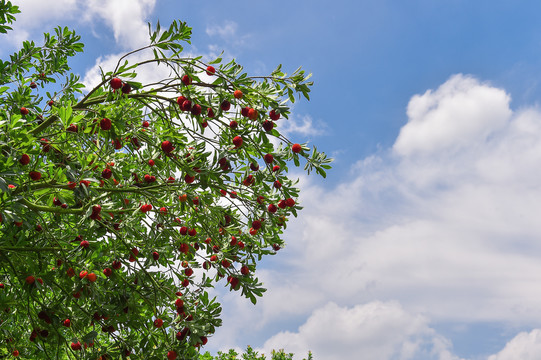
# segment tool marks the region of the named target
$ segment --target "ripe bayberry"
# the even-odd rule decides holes
[[[122,86],[122,80],[118,78],[114,78],[110,80],[110,85],[112,89],[117,90],[115,89],[120,89]]]

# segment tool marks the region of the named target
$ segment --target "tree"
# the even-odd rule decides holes
[[[221,305],[207,291],[219,282],[255,302],[266,291],[254,273],[261,257],[274,254],[284,245],[282,237],[288,217],[302,208],[297,204],[298,190],[287,176],[288,166],[305,161],[305,169],[324,175],[331,159],[304,144],[293,144],[277,130],[290,113],[288,102],[295,102],[297,93],[309,99],[310,75],[299,69],[287,76],[279,67],[266,77],[249,77],[234,60],[224,64],[221,58],[206,62],[200,57],[184,57],[182,44],[190,42],[191,28],[176,20],[166,29],[149,27],[150,45],[121,57],[115,69],[104,69],[101,83],[88,91],[70,69],[67,59],[84,49],[79,36],[67,28],[56,27],[53,34],[45,33],[43,46],[25,40],[22,49],[0,64],[0,190],[0,306],[1,356],[12,354],[34,359],[78,358],[82,359],[131,358],[157,359],[194,358],[220,324]],[[157,65],[170,69],[170,76],[154,83],[137,83],[137,72]],[[7,32],[19,8],[4,0],[0,1],[0,32]],[[129,62],[134,53],[149,55],[143,61]]]
[[[245,353],[238,357],[239,355],[237,352],[231,349],[228,353],[218,352],[218,356],[213,356],[208,352],[204,354],[200,355],[199,360],[235,360],[239,359],[246,360],[266,360],[266,357],[264,355],[260,355],[249,346],[248,346]],[[276,351],[274,349],[271,354],[271,360],[292,360],[294,354],[290,353],[287,353],[283,350]],[[303,360],[312,360],[313,358],[311,353],[309,351],[308,357]]]

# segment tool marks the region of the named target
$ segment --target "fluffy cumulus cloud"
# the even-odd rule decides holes
[[[14,30],[8,40],[14,45],[19,46],[23,40],[40,38],[44,28],[53,28],[60,20],[63,24],[71,26],[83,23],[92,25],[96,28],[103,23],[109,28],[113,30],[114,37],[120,48],[131,49],[147,44],[148,34],[147,19],[155,7],[156,0],[117,0],[113,1],[101,0],[57,0],[53,1],[31,0],[13,0],[14,4],[20,7],[21,13],[16,16],[17,20],[14,26]],[[100,33],[96,31],[96,37]]]
[[[465,146],[469,147],[473,143],[485,140],[492,131],[505,126],[511,114],[509,107],[510,98],[503,90],[479,83],[476,79],[459,74],[452,77],[435,91],[429,90],[424,95],[416,95],[410,100],[407,111],[409,121],[401,130],[393,149],[401,155],[410,156],[429,155],[446,150],[457,150],[461,147]]]
[[[231,308],[236,314],[243,312],[242,321],[253,318],[251,330],[276,327],[280,323],[292,324],[288,330],[271,337],[265,347],[277,346],[291,338],[297,345],[291,349],[301,353],[310,349],[327,354],[312,329],[315,319],[325,318],[324,328],[332,329],[334,342],[340,340],[338,333],[348,333],[356,325],[360,333],[366,318],[361,315],[371,306],[397,300],[406,314],[423,314],[430,323],[472,323],[480,321],[510,323],[523,328],[534,326],[541,321],[541,223],[537,220],[541,209],[541,172],[537,171],[541,162],[541,112],[535,107],[511,110],[510,95],[503,90],[469,76],[455,75],[437,89],[412,97],[408,109],[408,119],[391,150],[358,161],[337,187],[328,188],[309,178],[301,177],[301,204],[305,207],[299,219],[292,220],[286,233],[287,247],[258,274],[269,289],[256,309],[244,311],[242,302]],[[376,343],[381,359],[388,358],[413,341],[405,335],[396,343]],[[533,342],[534,333],[520,336],[509,344]],[[415,334],[427,334],[428,325],[425,321]],[[235,326],[235,317],[226,315],[226,321]],[[339,308],[327,304],[330,300],[348,308]],[[358,358],[355,353],[340,358]],[[335,317],[324,315],[335,309]],[[239,328],[238,334],[250,335]],[[351,319],[352,323],[340,319]]]
[[[85,1],[87,9],[85,13],[84,18],[89,21],[94,21],[95,16],[101,18],[107,25],[113,29],[115,39],[117,43],[126,49],[132,49],[147,45],[148,41],[148,33],[147,18],[150,14],[155,6],[156,0],[117,0],[113,1],[103,0],[90,0]]]
[[[320,308],[316,309],[304,324],[300,326],[297,332],[280,332],[265,342],[263,352],[269,354],[272,349],[283,349],[287,352],[293,352],[299,360],[305,354],[306,349],[311,349],[315,357],[320,360],[347,359],[383,360],[388,359],[436,359],[445,360],[458,359],[449,352],[449,342],[437,334],[428,326],[426,317],[409,314],[396,302],[382,302],[376,301],[362,305],[357,305],[351,308],[341,307],[331,302]]]
[[[57,25],[57,21],[61,19],[66,20],[71,19],[77,12],[78,7],[77,0],[59,0],[53,1],[31,0],[12,0],[12,4],[19,6],[21,13],[15,15],[17,20],[13,25],[13,30],[6,39],[13,46],[19,47],[24,40],[33,39],[37,36],[40,40],[44,28],[51,29]]]
[[[541,358],[541,329],[535,329],[528,333],[524,331],[520,333],[510,341],[506,345],[501,351],[494,355],[488,357],[488,360],[514,360],[518,359],[525,360],[536,360]]]

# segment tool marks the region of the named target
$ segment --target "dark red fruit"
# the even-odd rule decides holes
[[[28,165],[30,161],[30,159],[29,155],[25,154],[23,154],[19,160],[20,164],[24,165]]]
[[[266,120],[265,120],[262,125],[265,131],[268,132],[272,131],[273,127],[274,127],[274,123],[272,121]]]
[[[223,111],[228,111],[230,109],[231,105],[230,101],[224,100],[221,104],[220,106]]]
[[[122,87],[122,93],[127,94],[129,94],[130,93],[132,88],[131,87],[128,83],[125,83]]]
[[[164,153],[169,153],[173,151],[174,149],[174,147],[170,141],[164,140],[161,145],[162,151],[166,152]]]
[[[117,90],[115,89],[120,89],[122,86],[122,81],[118,78],[114,78],[110,80],[110,85],[112,89]]]
[[[33,181],[37,181],[41,179],[41,173],[37,171],[31,171],[30,173],[29,171],[29,176]]]
[[[280,118],[280,114],[278,112],[277,114],[274,109],[269,112],[269,117],[272,118],[270,119],[275,121],[278,120]]]
[[[235,136],[232,141],[235,146],[235,148],[237,148],[241,147],[243,143],[243,139],[239,136]]]
[[[103,118],[100,122],[100,128],[105,131],[110,130],[112,125],[111,120],[107,118]]]

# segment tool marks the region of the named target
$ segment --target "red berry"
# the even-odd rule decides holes
[[[82,270],[79,275],[80,279],[84,279],[88,274],[88,272],[84,270]]]
[[[100,122],[100,128],[105,131],[110,130],[112,125],[111,120],[107,118],[103,118]]]
[[[77,133],[78,131],[78,126],[75,124],[70,124],[70,126],[65,130],[68,132]]]
[[[185,100],[181,105],[181,110],[186,111],[191,111],[192,106],[192,102],[189,100]]]
[[[188,174],[186,174],[184,178],[186,183],[190,184],[191,183],[195,180],[195,176],[192,176]]]
[[[266,163],[272,163],[274,159],[272,154],[266,154],[265,156],[264,154],[264,159]]]
[[[247,275],[249,273],[249,269],[248,266],[245,265],[241,267],[241,274],[243,275]]]
[[[167,355],[168,360],[173,360],[177,359],[177,353],[173,350],[172,350],[168,352]]]
[[[196,229],[193,228],[188,230],[188,235],[193,237],[193,235],[194,237],[197,233]]]
[[[248,117],[248,112],[250,108],[249,107],[245,107],[241,109],[241,115],[244,117]]]
[[[186,84],[186,86],[191,84],[191,79],[188,75],[185,75],[182,77],[182,81],[185,86]]]
[[[207,75],[211,76],[215,74],[215,68],[212,66],[208,66],[206,70]]]
[[[152,159],[148,160],[149,167],[150,165],[151,167],[155,165],[155,163],[153,159]]]
[[[274,109],[269,112],[269,117],[272,118],[270,119],[275,121],[278,120],[280,118],[280,114],[278,112],[277,114]]]
[[[256,163],[251,163],[250,165],[250,169],[253,171],[258,171],[259,169],[259,165]]]
[[[37,84],[35,82],[31,82],[29,86],[29,87],[33,89],[37,88]]]
[[[94,205],[92,208],[92,214],[94,214],[98,215],[101,211],[102,209],[100,205]]]
[[[177,300],[176,298],[175,305],[178,309],[179,308],[183,307],[184,303],[182,299],[178,298]]]
[[[71,326],[71,322],[70,319],[67,319],[63,321],[62,325],[66,327],[70,327]]]
[[[164,151],[166,153],[171,153],[174,149],[174,148],[171,142],[166,140],[164,141],[163,141],[161,145],[162,151]]]
[[[296,153],[300,153],[302,150],[302,148],[300,144],[296,143],[292,145],[292,152]]]
[[[257,110],[256,110],[252,108],[251,107],[248,111],[248,118],[251,120],[256,120],[258,116],[258,114]]]
[[[148,128],[149,126],[149,122],[147,121],[143,121],[142,125],[144,128]]]
[[[210,118],[214,118],[215,114],[212,108],[207,108],[207,116]]]
[[[29,173],[29,177],[34,181],[37,181],[41,179],[41,173],[37,171],[32,171]]]
[[[72,342],[71,345],[70,344],[72,350],[76,351],[81,350],[82,347],[80,342],[78,341],[75,343]]]
[[[229,101],[225,100],[221,103],[221,105],[220,106],[223,111],[228,111],[230,109],[231,103]]]
[[[29,276],[25,279],[25,282],[30,285],[34,284],[35,280],[35,277],[31,275]]]
[[[131,85],[130,85],[127,83],[125,83],[122,87],[122,93],[127,94],[129,94],[131,91]]]
[[[20,164],[24,165],[28,165],[30,161],[30,159],[29,155],[25,154],[23,154],[19,160]]]
[[[254,220],[252,223],[252,228],[256,230],[259,230],[261,227],[261,222],[258,220]]]
[[[25,116],[29,114],[29,110],[26,108],[25,107],[21,107],[20,110],[21,115]]]
[[[236,290],[238,288],[239,280],[238,278],[231,276],[228,279],[228,281],[231,285],[233,287],[231,288]]]
[[[272,131],[273,127],[274,127],[274,123],[272,121],[266,120],[265,120],[262,125],[265,131],[268,132]]]
[[[97,278],[96,274],[92,272],[87,275],[87,279],[91,282],[94,282],[98,279]]]
[[[185,254],[187,254],[189,251],[189,245],[185,243],[181,243],[179,247],[179,251]]]
[[[112,265],[113,269],[117,270],[121,268],[122,264],[120,261],[119,261],[116,260],[112,262]]]
[[[18,357],[19,355],[19,351],[17,350],[13,350],[12,354],[14,357]]]
[[[274,171],[272,172],[276,172],[280,170],[280,166],[278,165],[274,165],[272,170]]]
[[[117,90],[115,89],[120,89],[122,86],[122,81],[118,78],[114,78],[110,80],[110,85],[112,89]]]
[[[273,186],[277,189],[281,188],[282,185],[280,181],[276,180],[273,185],[275,185]]]
[[[189,268],[186,268],[184,271],[185,275],[189,277],[190,276],[193,274],[193,269]]]
[[[235,136],[232,141],[235,146],[235,148],[237,148],[241,147],[243,143],[243,139],[239,136]]]
[[[197,104],[193,105],[193,106],[191,110],[192,115],[197,116],[201,114],[202,110],[201,106]]]
[[[291,198],[289,198],[285,200],[286,205],[289,207],[293,207],[295,204],[295,200]]]
[[[89,244],[90,245],[88,241],[86,240],[84,240],[80,242],[80,246],[85,249],[89,248]]]
[[[276,205],[272,204],[270,204],[269,203],[268,210],[270,213],[274,213],[278,210],[277,209]]]
[[[102,171],[102,177],[105,179],[110,179],[112,175],[112,171],[108,168],[107,168]]]
[[[163,325],[163,320],[159,318],[158,318],[154,320],[154,326],[157,328],[161,328]]]
[[[156,261],[158,260],[160,256],[158,252],[153,252],[152,255],[154,260]]]
[[[243,94],[241,90],[235,90],[233,95],[235,95],[233,96],[237,99],[241,99],[243,96]]]
[[[286,201],[284,200],[280,200],[278,204],[278,207],[282,209],[284,209],[287,205]]]
[[[229,126],[231,129],[235,129],[239,126],[238,125],[237,121],[233,120],[232,120],[229,125]]]
[[[110,277],[112,274],[112,270],[109,268],[105,268],[104,270],[103,268],[103,273],[106,277]]]
[[[177,99],[177,104],[181,107],[184,102],[185,101],[187,100],[186,97],[182,96],[179,96]]]

